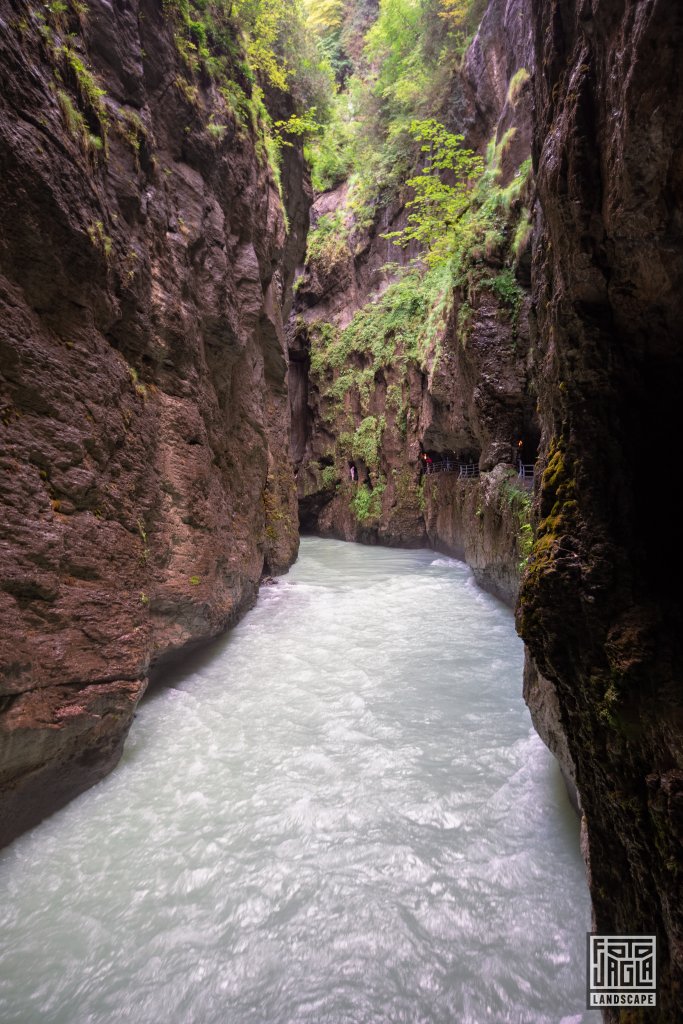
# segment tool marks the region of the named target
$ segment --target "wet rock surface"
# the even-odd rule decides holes
[[[537,543],[523,579],[517,619],[528,649],[524,691],[538,730],[578,791],[596,927],[605,933],[657,933],[661,949],[659,1009],[642,1020],[676,1021],[683,977],[683,779],[679,547],[659,490],[675,474],[681,380],[683,101],[677,62],[683,40],[683,14],[671,2],[492,0],[453,89],[443,119],[481,152],[493,134],[502,143],[500,184],[506,186],[533,145],[537,191],[525,194],[535,225],[533,269],[527,246],[515,266],[516,280],[526,291],[514,319],[491,288],[456,295],[424,360],[404,358],[374,374],[367,406],[351,393],[334,411],[324,391],[336,382],[311,373],[311,330],[323,319],[342,331],[368,300],[380,299],[393,277],[384,264],[413,258],[381,237],[406,225],[401,198],[349,235],[353,244],[332,263],[304,268],[291,318],[291,283],[302,263],[311,197],[300,152],[287,148],[281,173],[291,229],[287,233],[278,190],[252,135],[227,115],[212,84],[187,74],[160,5],[148,0],[113,5],[93,0],[84,19],[72,12],[52,22],[35,4],[0,2],[0,840],[8,841],[113,768],[151,671],[221,632],[254,601],[258,585],[289,566],[297,550],[297,502],[304,530],[369,543],[433,547],[466,559],[483,585],[513,603],[527,554],[520,535],[523,490],[515,479],[515,438],[543,428],[536,496]],[[340,468],[332,454],[340,433],[360,426],[373,419],[380,442],[377,462]],[[457,453],[481,475],[425,474],[420,452]],[[313,222],[344,208],[344,186],[316,199]],[[379,491],[381,502],[361,520],[352,506],[360,485]],[[75,53],[100,93],[89,96],[67,52]],[[531,74],[512,101],[511,78],[522,66]],[[359,373],[371,364],[356,354]]]
[[[227,116],[213,84],[194,81],[181,62],[160,3],[142,0],[127,5],[91,3],[86,17],[66,13],[55,21],[31,4],[0,3],[0,397],[2,422],[0,604],[0,840],[5,841],[108,771],[116,761],[151,664],[219,633],[254,601],[261,572],[283,572],[295,557],[298,543],[296,498],[289,454],[288,359],[282,333],[282,310],[307,229],[308,201],[301,185],[293,200],[288,238],[276,185],[250,134]],[[84,96],[83,80],[105,91],[101,98]],[[72,74],[76,59],[86,68],[87,79]]]
[[[535,2],[536,78],[535,163],[544,226],[534,245],[534,296],[538,322],[535,370],[543,432],[543,473],[536,549],[521,590],[518,625],[541,674],[554,689],[585,817],[585,837],[596,928],[603,933],[658,935],[661,982],[658,1011],[629,1011],[628,1020],[679,1020],[683,974],[683,806],[682,771],[680,547],[655,489],[675,473],[678,402],[682,376],[683,240],[681,232],[683,91],[676,57],[683,42],[683,17],[678,5],[563,1],[552,4]]]
[[[516,493],[516,441],[528,433],[536,412],[528,375],[529,254],[520,256],[516,272],[521,298],[514,315],[489,284],[473,290],[456,289],[450,309],[423,360],[406,359],[399,346],[394,363],[375,373],[366,404],[350,389],[341,406],[326,397],[339,377],[307,373],[320,321],[342,331],[365,304],[376,303],[397,277],[396,266],[406,269],[419,254],[413,243],[404,249],[383,236],[406,227],[405,195],[378,209],[370,227],[358,227],[346,207],[347,184],[316,198],[312,225],[324,217],[343,217],[349,242],[326,261],[309,260],[298,283],[293,315],[288,325],[290,359],[301,367],[301,384],[291,395],[301,528],[324,536],[409,547],[427,544],[468,561],[482,585],[513,605],[525,555],[520,516],[528,491]],[[483,154],[491,138],[501,149],[499,185],[507,186],[531,151],[531,93],[527,81],[533,58],[529,10],[525,0],[493,0],[451,86],[443,117],[452,130],[465,133],[466,143]],[[347,463],[332,472],[339,436],[358,427],[367,416],[383,426],[377,467],[355,459],[358,477],[352,481]],[[482,470],[481,479],[460,480],[449,474],[424,475],[420,452],[451,453]],[[354,501],[359,485],[377,487],[384,488],[376,513],[360,519]],[[500,252],[482,256],[489,278],[499,273],[504,261]],[[511,78],[522,68],[526,74],[519,96],[509,96]],[[356,353],[354,368],[368,373],[372,359]],[[522,201],[533,203],[531,184]]]

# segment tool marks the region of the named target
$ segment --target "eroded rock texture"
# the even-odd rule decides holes
[[[480,583],[512,605],[517,594],[520,564],[524,559],[524,495],[516,493],[517,440],[527,437],[527,461],[534,461],[536,436],[535,399],[528,387],[530,248],[520,250],[513,273],[520,303],[513,313],[493,284],[508,263],[516,224],[534,200],[531,181],[516,199],[496,245],[483,246],[473,262],[472,286],[458,286],[423,358],[409,357],[399,341],[391,360],[380,366],[371,352],[355,352],[342,366],[324,367],[316,355],[332,332],[343,331],[361,307],[377,302],[395,278],[396,263],[405,267],[420,254],[413,244],[404,250],[383,236],[406,227],[405,195],[375,210],[371,225],[357,225],[346,207],[347,185],[318,197],[313,207],[313,226],[323,218],[340,217],[348,230],[347,243],[322,260],[310,260],[299,282],[290,332],[290,355],[301,369],[301,385],[293,393],[293,424],[302,527],[324,535],[371,543],[416,546],[426,544],[468,560]],[[468,145],[484,155],[490,142],[497,153],[496,186],[503,190],[520,174],[531,148],[531,93],[529,78],[533,65],[531,25],[527,0],[491,0],[460,72],[454,76],[444,110],[435,112],[453,130],[464,134]],[[421,477],[420,451],[453,456],[482,470],[482,479],[459,480],[448,474]],[[376,421],[379,455],[375,466],[344,451],[339,439],[358,428],[368,417]],[[382,494],[369,515],[359,518],[354,497],[363,481]],[[348,385],[340,402],[341,379],[350,369],[366,381],[361,388]],[[349,480],[348,457],[358,465],[359,481]],[[314,352],[312,373],[306,373],[310,351]],[[516,72],[520,87],[509,90]],[[427,299],[424,317],[434,315]]]
[[[680,549],[670,492],[676,477],[682,373],[683,287],[683,80],[680,74],[683,8],[670,2],[533,0],[537,52],[535,154],[544,226],[535,246],[534,289],[538,319],[536,369],[545,459],[536,550],[520,596],[519,627],[543,676],[555,689],[585,816],[595,923],[602,933],[658,933],[661,955],[660,1009],[643,1013],[642,1020],[679,1021],[683,996],[683,766]],[[639,1014],[629,1010],[618,1019],[640,1021]]]
[[[282,307],[307,227],[307,200],[301,189],[292,209],[292,234],[286,239],[281,201],[252,131],[240,125],[213,84],[189,73],[176,52],[172,26],[157,0],[90,1],[84,14],[50,14],[43,5],[0,1],[0,371],[2,423],[0,609],[0,840],[5,842],[114,766],[152,663],[219,633],[253,602],[262,571],[278,572],[289,566],[297,551],[297,509],[289,453],[288,364],[282,340]]]

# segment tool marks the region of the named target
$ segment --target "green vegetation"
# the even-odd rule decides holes
[[[275,473],[269,473],[262,496],[264,516],[265,536],[268,540],[275,542],[284,534],[292,533],[294,526],[284,497],[287,493],[289,486],[286,470],[282,465],[276,469]]]
[[[190,71],[201,72],[218,81],[233,78],[231,58],[237,61],[243,77],[252,83],[259,77],[263,81],[283,90],[287,89],[290,71],[286,44],[291,42],[291,27],[286,0],[162,0],[164,11],[175,23],[175,40],[177,49]],[[293,21],[295,28],[300,12],[299,5],[293,4]]]
[[[103,142],[101,137],[91,132],[84,116],[76,106],[70,95],[64,89],[58,89],[56,95],[68,131],[81,145],[85,153],[94,154],[103,149]]]
[[[447,260],[456,246],[463,219],[470,205],[472,184],[482,174],[483,164],[481,158],[462,146],[463,136],[450,133],[434,119],[411,122],[410,132],[420,144],[421,152],[428,154],[427,162],[418,175],[407,180],[407,187],[413,190],[413,196],[405,205],[410,211],[406,228],[399,232],[388,233],[385,237],[397,239],[403,247],[414,241],[418,243],[428,265],[435,266]],[[446,173],[454,184],[443,181]]]
[[[366,484],[361,484],[356,489],[351,504],[351,508],[358,522],[363,523],[379,519],[382,508],[382,498],[386,485],[384,481],[380,479],[372,489]]]
[[[139,518],[136,523],[139,536],[141,541],[142,547],[141,553],[139,557],[140,566],[144,566],[148,563],[150,553],[149,548],[147,531],[143,519]],[[97,515],[97,509],[95,513]]]
[[[515,73],[511,79],[508,88],[507,99],[512,105],[516,105],[523,91],[526,84],[530,79],[529,72],[524,68],[519,68]]]
[[[466,329],[470,304],[476,293],[484,288],[490,288],[516,321],[523,295],[513,271],[530,239],[532,228],[529,211],[522,202],[531,168],[530,160],[525,161],[505,188],[498,183],[501,173],[500,163],[514,129],[508,130],[498,144],[494,138],[490,143],[485,164],[468,151],[461,148],[462,138],[448,132],[434,121],[414,125],[416,136],[427,141],[422,148],[430,153],[429,161],[419,176],[408,183],[415,189],[415,198],[407,203],[411,211],[406,229],[389,235],[404,246],[416,240],[427,248],[423,259],[430,267],[443,266],[449,269],[453,286],[461,288],[465,302],[461,306],[459,327]],[[441,179],[446,171],[456,184],[447,184]],[[492,265],[504,266],[496,273],[492,273]]]
[[[307,245],[307,264],[319,264],[327,274],[346,257],[348,252],[348,231],[342,211],[321,216],[314,230],[309,233]]]
[[[441,10],[439,14],[448,28],[449,38],[458,53],[463,55],[486,9],[487,0],[440,0]]]
[[[106,95],[106,91],[99,86],[93,73],[87,67],[79,55],[70,47],[64,44],[58,52],[63,58],[66,65],[71,71],[76,81],[82,97],[98,115],[103,122],[107,123],[107,115],[102,102],[102,97]]]
[[[520,561],[518,566],[520,573],[524,571],[529,561],[534,543],[533,529],[531,521],[532,515],[532,498],[531,494],[517,485],[513,476],[509,481],[505,481],[500,489],[501,500],[511,509],[517,520],[517,551]]]
[[[281,148],[319,131],[322,123],[328,119],[336,88],[327,39],[323,38],[342,6],[335,0],[318,4],[305,0],[162,0],[163,13],[172,29],[175,45],[185,69],[173,79],[175,88],[198,114],[212,111],[205,131],[216,146],[221,144],[231,126],[256,140],[257,153],[264,164],[271,164],[278,187]],[[89,157],[107,153],[110,124],[132,147],[138,169],[141,146],[147,135],[139,115],[124,108],[115,115],[113,102],[105,103],[105,92],[88,64],[80,32],[89,8],[79,0],[50,0],[16,21],[17,30],[27,34],[33,25],[42,36],[54,65],[57,97],[67,128]],[[293,111],[287,119],[273,121],[264,98],[268,93],[277,108],[288,107]]]
[[[92,71],[88,68],[83,60],[71,46],[64,45],[55,50],[55,56],[60,59],[66,77],[72,79],[75,83],[80,101],[84,108],[95,120],[100,130],[99,136],[89,131],[85,126],[85,118],[83,118],[84,126],[83,130],[88,133],[91,148],[96,149],[103,148],[106,152],[109,117],[103,102],[103,98],[106,94],[105,90],[99,85]]]
[[[66,3],[55,0],[44,7],[50,22],[40,10],[32,13],[54,66],[56,82],[54,89],[68,132],[80,143],[85,154],[92,157],[101,151],[107,154],[107,137],[110,121],[103,99],[106,93],[83,57],[74,47],[76,36],[72,33],[66,33],[65,19],[70,10]],[[18,26],[20,31],[25,32],[29,30],[29,22],[24,18]],[[82,14],[80,5],[76,5],[73,12],[80,18]],[[69,42],[61,42],[64,37]]]
[[[341,456],[345,459],[362,460],[369,471],[378,475],[382,438],[386,425],[386,421],[384,417],[366,416],[353,432],[347,431],[340,434],[338,441],[338,449]]]
[[[341,88],[330,99],[323,121],[327,129],[309,139],[307,154],[311,163],[314,189],[322,192],[349,178],[352,206],[374,208],[398,195],[416,165],[417,148],[409,126],[415,121],[431,117],[444,104],[452,83],[452,76],[485,8],[485,0],[380,0],[378,16],[372,21],[371,8],[330,0],[321,4],[310,0],[309,10],[321,11],[308,21],[318,31],[319,43]]]
[[[134,154],[136,167],[139,171],[139,156],[142,143],[147,139],[147,130],[139,115],[135,111],[125,108],[121,108],[118,112],[118,117],[115,123],[115,127],[118,132],[129,144]]]
[[[596,707],[598,716],[604,724],[608,725],[613,728],[619,725],[618,713],[620,704],[622,703],[623,697],[618,687],[619,679],[615,676],[609,683],[606,688],[602,699],[596,702]],[[596,682],[603,682],[597,674],[594,678]]]
[[[523,296],[522,291],[514,275],[513,270],[506,266],[498,275],[484,279],[482,283],[488,284],[503,306],[505,306],[512,311],[516,318]]]
[[[103,223],[100,219],[91,223],[87,229],[88,236],[92,244],[104,254],[106,260],[109,260],[112,252],[112,239],[105,231]]]
[[[321,480],[323,488],[328,489],[335,487],[339,480],[338,472],[334,465],[329,466],[325,466],[322,471],[321,476]]]
[[[523,206],[515,231],[512,246],[515,263],[519,262],[530,241],[533,230],[533,226],[529,210]]]
[[[578,506],[575,496],[575,470],[572,459],[567,452],[564,439],[560,438],[551,440],[548,452],[548,462],[543,474],[541,517],[537,527],[536,538],[529,560],[529,577],[535,585],[552,567],[557,543],[562,536],[576,532],[576,518],[578,514]]]
[[[411,366],[432,374],[441,358],[442,339],[457,304],[454,328],[463,346],[467,345],[472,323],[486,293],[498,316],[510,321],[513,345],[524,296],[516,275],[532,234],[529,191],[530,159],[515,168],[512,159],[519,138],[514,125],[492,138],[484,157],[466,148],[463,136],[450,131],[433,114],[445,109],[456,69],[485,8],[485,0],[381,0],[376,16],[369,5],[329,0],[319,5],[310,0],[310,11],[338,85],[318,130],[308,130],[304,137],[314,186],[320,192],[347,182],[343,201],[320,219],[309,237],[307,264],[321,277],[333,280],[340,267],[362,253],[384,213],[404,207],[408,218],[400,230],[388,230],[383,237],[416,255],[407,267],[389,263],[383,270],[391,283],[359,310],[346,328],[324,321],[307,325],[311,346],[311,379],[321,399],[321,415],[330,427],[341,431],[335,453],[338,474],[343,458],[364,459],[378,478],[382,467],[378,396],[386,386],[384,408],[391,428],[407,439],[410,413],[407,380]],[[519,522],[518,554],[524,564],[532,544],[528,495],[516,487],[512,489]],[[379,500],[360,486],[352,504],[358,519],[370,517]],[[508,102],[514,107],[527,87],[529,72],[520,67],[510,83]],[[394,482],[394,496],[403,507],[408,500]]]
[[[366,409],[375,380],[382,369],[389,367],[406,367],[410,361],[422,362],[432,347],[451,306],[452,298],[452,283],[448,269],[438,267],[423,274],[417,269],[410,271],[389,287],[377,301],[362,308],[345,330],[340,331],[331,323],[319,322],[312,327],[311,373],[326,397],[338,405],[350,389],[356,388],[361,398],[361,408]],[[395,411],[401,412],[402,405],[399,401]]]
[[[320,13],[303,0],[163,0],[164,13],[173,22],[176,47],[186,67],[187,77],[178,76],[175,84],[192,106],[198,105],[207,78],[213,82],[223,107],[208,126],[208,133],[217,144],[224,138],[228,119],[239,129],[255,134],[259,141],[258,150],[263,160],[272,163],[277,181],[280,149],[294,140],[316,132],[325,118],[334,92],[333,71],[322,43]],[[265,101],[265,91],[288,94],[295,108],[289,119],[273,121]]]
[[[453,54],[453,33],[461,32],[469,14],[481,14],[474,3],[412,0],[382,0],[379,15],[357,43],[354,68],[335,100],[327,129],[310,140],[306,151],[313,162],[313,180],[316,187],[328,187],[349,175],[346,205],[321,218],[309,241],[308,261],[328,274],[353,253],[355,239],[408,181],[408,220],[404,229],[384,236],[400,246],[417,245],[422,257],[406,271],[393,268],[399,277],[380,297],[360,310],[345,331],[327,322],[311,326],[311,371],[327,403],[326,418],[333,423],[350,393],[359,395],[361,413],[367,415],[376,384],[385,369],[401,370],[413,361],[425,369],[440,359],[440,337],[458,291],[457,331],[464,345],[481,291],[490,290],[515,325],[524,297],[514,272],[529,242],[532,229],[526,196],[531,161],[526,161],[501,185],[501,166],[516,136],[514,127],[490,142],[485,160],[465,148],[462,139],[433,118],[413,116],[434,108],[442,97],[443,60],[451,72],[459,57]],[[387,407],[394,410],[399,431],[407,431],[407,409],[401,394],[387,394]],[[524,87],[526,72],[521,68],[513,81],[512,98]],[[443,22],[450,27],[444,41]],[[419,172],[410,176],[409,169],[418,166]]]
[[[370,414],[370,405],[377,381],[387,370],[405,377],[410,363],[423,364],[430,352],[439,351],[438,336],[452,304],[452,286],[448,269],[436,267],[423,274],[416,269],[406,274],[388,288],[377,302],[368,304],[359,311],[345,330],[341,331],[332,324],[320,321],[311,328],[311,379],[323,397],[323,415],[337,430],[346,417],[351,428],[339,434],[336,450],[336,477],[345,476],[341,467],[346,459],[362,460],[379,481],[382,441],[386,426],[386,417]],[[402,436],[406,436],[409,411],[407,396],[400,385],[394,384],[387,389],[386,402],[387,415],[394,414],[396,427]],[[354,513],[360,520],[377,507],[379,499],[360,494],[354,504]],[[356,395],[363,418],[355,425],[351,413],[344,413],[347,397]]]
[[[218,144],[224,138],[228,129],[227,125],[211,121],[206,125],[206,130],[214,141]]]
[[[384,417],[378,419],[374,416],[368,416],[361,421],[353,436],[351,448],[351,453],[354,459],[362,459],[370,470],[378,468],[382,436],[386,425]]]
[[[135,390],[136,394],[143,399],[147,397],[147,388],[143,383],[139,381],[139,377],[137,371],[134,367],[130,366],[129,365],[128,370],[130,378]]]

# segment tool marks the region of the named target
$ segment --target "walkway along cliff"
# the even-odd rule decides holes
[[[345,183],[315,199],[307,262],[296,282],[295,310],[288,326],[293,374],[303,374],[306,385],[292,390],[293,452],[297,473],[302,528],[332,537],[409,546],[428,544],[469,561],[479,582],[512,605],[517,594],[520,566],[531,548],[530,493],[518,484],[520,445],[529,464],[536,458],[539,434],[530,375],[529,313],[533,188],[531,172],[531,98],[532,40],[528,4],[492,0],[460,69],[454,69],[442,95],[435,95],[433,113],[482,156],[485,168],[468,220],[455,281],[437,268],[422,277],[410,268],[419,252],[414,243],[404,249],[389,237],[407,224],[406,190],[396,190],[388,203],[382,196],[358,210],[357,185]],[[451,474],[424,476],[423,452],[434,460],[480,467],[479,479]],[[357,467],[358,482],[350,480],[349,465]]]
[[[313,198],[299,138],[281,147],[279,182],[259,117],[259,98],[239,44],[188,27],[170,2],[40,4],[0,0],[0,481],[0,658],[0,842],[7,842],[114,767],[152,666],[220,633],[253,603],[261,574],[284,572],[296,556],[299,529],[367,543],[431,546],[467,559],[481,583],[515,607],[526,649],[525,694],[536,726],[577,792],[596,929],[609,934],[658,934],[660,956],[659,1009],[608,1020],[677,1021],[683,996],[683,815],[679,547],[663,491],[675,469],[683,310],[683,91],[675,62],[683,44],[683,12],[664,0],[499,0],[469,5],[482,21],[459,59],[435,71],[434,109],[421,109],[481,158],[482,174],[468,206],[454,276],[420,262],[420,247],[398,243],[410,220],[404,179],[420,167],[384,160],[378,188],[363,190],[342,160]],[[364,41],[379,11],[373,0],[358,0],[336,28],[340,90],[378,78]],[[265,100],[282,120],[293,112],[288,97],[272,90]],[[519,474],[519,462],[534,467],[532,487]],[[449,462],[465,472],[426,472]]]

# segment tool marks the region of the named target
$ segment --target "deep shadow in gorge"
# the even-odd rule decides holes
[[[586,818],[591,890],[598,931],[657,934],[662,953],[660,1010],[641,1019],[679,1020],[683,932],[681,878],[682,809],[680,545],[656,489],[670,477],[675,460],[680,385],[683,248],[681,236],[681,120],[683,97],[675,58],[683,40],[682,11],[664,3],[564,4],[536,5],[535,160],[543,226],[535,245],[533,281],[539,336],[544,342],[536,371],[546,467],[540,489],[536,552],[522,585],[517,619],[533,658],[556,692]]]

